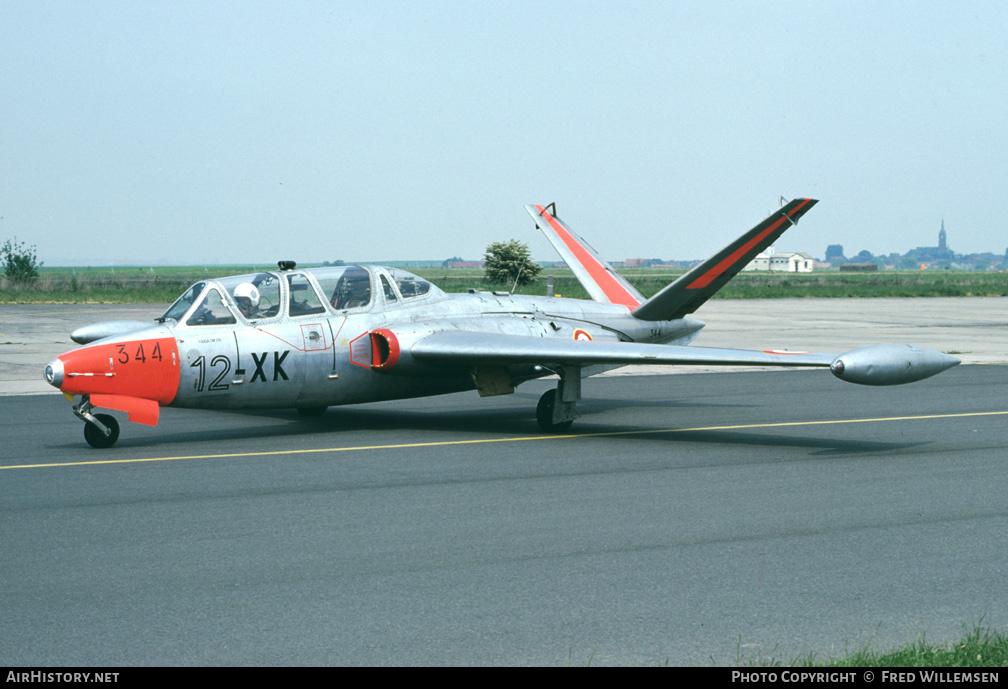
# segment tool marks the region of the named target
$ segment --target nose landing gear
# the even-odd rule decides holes
[[[113,416],[106,414],[91,414],[92,406],[89,396],[85,395],[80,404],[73,406],[72,411],[79,418],[85,421],[84,436],[87,443],[93,448],[102,449],[112,447],[118,439],[120,431],[118,422]]]

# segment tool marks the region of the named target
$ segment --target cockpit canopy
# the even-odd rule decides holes
[[[160,320],[169,320],[191,326],[236,324],[239,320],[254,321],[278,318],[325,314],[337,315],[350,311],[363,311],[383,307],[387,309],[416,300],[436,297],[445,293],[422,278],[403,270],[354,265],[329,267],[292,271],[254,273],[198,282],[191,286],[165,313]]]

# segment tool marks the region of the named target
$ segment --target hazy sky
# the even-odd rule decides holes
[[[479,258],[490,241],[517,238],[529,243],[538,259],[556,259],[522,205],[555,201],[560,215],[611,261],[630,257],[703,258],[776,209],[778,197],[814,196],[822,201],[775,248],[824,255],[827,244],[840,242],[849,256],[865,248],[876,254],[934,245],[944,217],[950,248],[958,252],[1005,251],[1008,244],[1008,11],[1005,2],[523,2],[503,0],[360,2],[59,2],[0,0],[0,236],[33,243],[46,265],[271,263],[281,257],[304,262]]]

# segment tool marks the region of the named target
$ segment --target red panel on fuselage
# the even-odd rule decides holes
[[[63,362],[65,376],[61,391],[72,394],[85,394],[100,393],[148,399],[165,406],[175,398],[179,383],[179,357],[176,342],[173,336],[90,345],[61,355],[59,359]]]

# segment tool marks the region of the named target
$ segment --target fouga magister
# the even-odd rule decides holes
[[[478,291],[450,295],[423,279],[402,270],[369,265],[297,269],[292,261],[280,261],[278,270],[196,282],[155,322],[116,321],[93,324],[72,332],[72,339],[83,346],[61,355],[44,367],[44,378],[73,402],[73,412],[84,421],[84,437],[92,447],[112,447],[120,432],[114,416],[93,411],[97,407],[125,412],[133,422],[157,425],[161,407],[216,409],[294,408],[306,415],[320,414],[330,406],[427,396],[476,389],[482,397],[511,393],[522,382],[557,374],[557,386],[543,394],[536,408],[537,424],[546,432],[566,430],[577,416],[583,377],[623,365],[744,365],[829,368],[841,380],[870,385],[900,384],[927,378],[960,362],[937,351],[903,345],[873,345],[838,355],[739,350],[688,346],[705,324],[688,316],[818,202],[803,197],[787,203],[721,251],[646,300],[556,215],[555,207],[525,206],[529,213],[587,290],[592,300]]]

